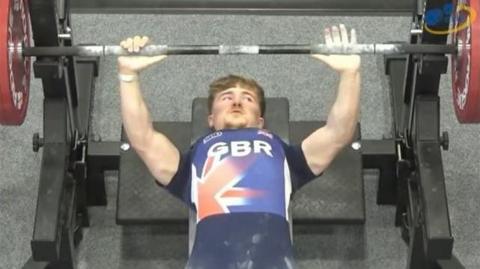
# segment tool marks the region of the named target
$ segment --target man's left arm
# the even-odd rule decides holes
[[[350,143],[353,138],[356,128],[359,115],[360,99],[360,57],[357,55],[314,55],[314,57],[324,62],[332,68],[337,71],[340,77],[339,85],[336,99],[329,113],[326,124],[315,131],[303,141],[301,146],[308,165],[314,174],[319,175],[324,171],[343,148]],[[325,36],[326,44],[352,43],[356,43],[356,35],[354,30],[351,31],[351,38],[349,39],[345,26],[340,25],[340,28],[334,27],[325,30]]]

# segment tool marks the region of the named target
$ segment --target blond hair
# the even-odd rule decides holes
[[[241,76],[231,74],[224,77],[219,78],[214,81],[209,85],[208,108],[210,113],[212,112],[213,102],[217,94],[230,88],[236,87],[240,87],[255,92],[257,96],[260,109],[260,113],[263,118],[265,111],[265,98],[263,89],[255,80]]]

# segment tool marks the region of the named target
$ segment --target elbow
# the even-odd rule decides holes
[[[180,160],[179,156],[175,156],[172,160],[165,162],[164,163],[160,162],[154,166],[150,166],[149,170],[157,182],[164,186],[170,185],[169,184],[178,171]]]
[[[153,171],[153,170],[150,171],[156,182],[161,185],[165,187],[170,183],[177,170],[175,170],[161,167],[157,169]]]

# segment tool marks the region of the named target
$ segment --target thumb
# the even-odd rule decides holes
[[[140,68],[143,69],[157,63],[161,61],[167,57],[166,55],[159,55],[157,56],[143,56],[138,58],[140,58],[142,63],[139,65],[143,66]]]
[[[148,63],[149,65],[154,64],[161,61],[167,57],[167,55],[159,55],[157,56],[153,56],[148,58]]]
[[[312,57],[313,57],[320,60],[324,62],[328,62],[330,56],[325,55],[321,54],[313,54]]]

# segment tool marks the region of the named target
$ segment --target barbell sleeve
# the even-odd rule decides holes
[[[375,44],[328,45],[324,44],[300,45],[171,45],[147,45],[137,53],[131,53],[117,45],[93,45],[58,47],[29,47],[9,48],[17,51],[24,56],[91,56],[93,57],[139,55],[143,56],[164,55],[215,55],[219,54],[224,55],[255,54],[405,54],[424,53],[447,54],[453,54],[457,52],[457,46],[452,44],[441,45],[431,44],[394,44],[379,43]]]

